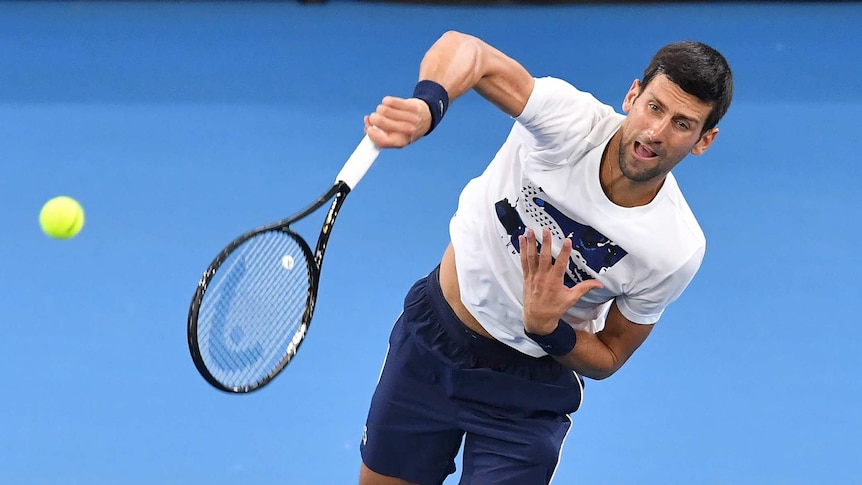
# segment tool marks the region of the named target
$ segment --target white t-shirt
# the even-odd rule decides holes
[[[595,277],[604,287],[588,293],[562,317],[575,328],[595,333],[603,329],[606,313],[615,298],[622,315],[639,325],[656,323],[666,307],[680,295],[699,269],[705,250],[705,237],[671,173],[651,203],[630,209],[618,206],[609,200],[600,186],[599,169],[603,151],[625,117],[567,82],[554,78],[537,78],[531,96],[508,137],[484,172],[466,185],[460,196],[457,211],[450,223],[450,236],[454,247],[462,301],[468,310],[493,337],[526,354],[537,357],[546,355],[539,345],[525,336],[523,324],[523,283],[518,236],[531,227],[541,240],[541,228],[550,226],[553,238],[552,255],[558,256],[564,236],[572,239],[574,248],[567,272],[568,285]]]

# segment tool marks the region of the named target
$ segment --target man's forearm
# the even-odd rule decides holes
[[[601,340],[600,335],[582,331],[577,331],[578,339],[574,349],[566,355],[555,357],[559,362],[583,376],[598,380],[608,378],[621,367],[623,363],[610,347]]]

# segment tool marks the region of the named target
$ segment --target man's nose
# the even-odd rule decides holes
[[[670,123],[669,119],[663,116],[662,118],[655,120],[647,132],[649,142],[654,143],[661,143],[664,139],[666,131]]]

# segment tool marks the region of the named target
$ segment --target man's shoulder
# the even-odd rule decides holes
[[[671,212],[680,229],[690,234],[693,242],[698,245],[705,245],[705,235],[692,209],[688,203],[673,173],[669,173],[665,182],[665,194],[663,194],[666,201],[667,211]]]
[[[533,94],[537,96],[558,97],[565,98],[570,97],[578,100],[581,102],[604,104],[595,97],[590,91],[577,87],[569,81],[558,77],[549,76],[534,78],[534,83]]]
[[[610,106],[601,102],[589,92],[580,90],[567,81],[553,77],[536,78],[535,86],[524,110],[516,120],[544,143],[550,141],[558,145],[563,145],[565,140],[572,142],[586,138],[604,138],[605,132],[615,130],[623,117]],[[596,135],[590,135],[594,132],[600,132]]]

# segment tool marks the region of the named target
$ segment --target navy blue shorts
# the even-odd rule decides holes
[[[583,384],[579,376],[550,357],[535,358],[477,334],[461,323],[443,297],[436,268],[429,276],[419,280],[407,294],[403,311],[391,333],[388,353],[371,404],[361,445],[362,462],[372,471],[423,485],[441,484],[455,469],[454,460],[464,439],[462,484],[533,485],[549,483],[557,466],[564,439],[572,425],[569,415],[580,407]]]

